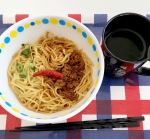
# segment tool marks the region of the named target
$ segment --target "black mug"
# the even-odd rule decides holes
[[[145,67],[141,67],[144,63],[150,59],[150,20],[144,16],[136,13],[123,13],[114,17],[108,21],[104,27],[102,35],[102,42],[101,47],[103,51],[105,62],[105,74],[107,77],[114,78],[124,77],[125,76],[132,72],[136,74],[150,76],[150,69]]]

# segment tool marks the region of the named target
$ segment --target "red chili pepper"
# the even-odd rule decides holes
[[[37,72],[33,74],[33,77],[40,76],[40,75],[45,76],[50,76],[56,78],[63,78],[63,74],[59,72],[52,70],[43,70],[38,72]]]

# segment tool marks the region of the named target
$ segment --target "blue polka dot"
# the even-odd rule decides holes
[[[30,25],[33,26],[35,25],[35,22],[31,22]]]
[[[40,118],[35,118],[38,119],[42,119]]]
[[[93,50],[96,51],[96,47],[93,43]]]
[[[4,41],[6,44],[10,42],[10,38],[8,37],[7,36],[4,40]]]
[[[97,76],[99,76],[100,70],[99,68]]]
[[[86,38],[87,38],[87,34],[84,32],[82,32],[83,37]]]
[[[23,113],[19,113],[24,116],[29,116]]]
[[[18,32],[22,32],[24,29],[24,27],[23,26],[19,26],[17,30]]]
[[[41,21],[45,24],[48,24],[49,22],[49,20],[48,19],[44,19]]]
[[[2,95],[1,91],[0,94],[1,95]]]
[[[1,50],[0,48],[0,52],[1,54]]]
[[[71,27],[74,29],[76,29],[76,26],[74,25]]]
[[[11,104],[10,104],[7,102],[4,103],[10,107],[12,107]]]
[[[94,90],[94,88],[91,93],[92,94]]]
[[[61,20],[58,22],[62,25],[65,25],[67,23],[63,20]]]
[[[97,58],[98,63],[99,62],[99,58]]]

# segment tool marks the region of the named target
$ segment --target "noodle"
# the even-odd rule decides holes
[[[24,56],[22,53],[24,47],[20,48],[18,52],[14,54],[8,68],[7,74],[8,76],[8,81],[9,85],[15,93],[20,103],[27,108],[32,111],[42,113],[48,114],[67,109],[71,107],[74,107],[76,103],[80,101],[82,98],[86,96],[88,90],[92,87],[93,83],[92,74],[92,66],[94,66],[93,62],[91,60],[82,50],[78,50],[77,47],[74,42],[63,37],[59,39],[56,35],[55,37],[51,32],[46,32],[46,35],[39,38],[35,44],[30,45],[28,44],[31,51],[31,55],[29,56]],[[62,95],[58,93],[59,89],[57,86],[51,86],[44,82],[44,79],[47,77],[41,76],[37,76],[33,78],[34,70],[28,66],[31,62],[32,61],[35,68],[39,71],[47,69],[53,70],[57,70],[65,66],[63,65],[68,62],[71,55],[74,51],[78,51],[81,55],[85,64],[84,75],[81,80],[79,84],[75,89],[74,91],[78,99],[72,101],[63,97]],[[16,66],[17,64],[21,64],[25,70],[26,74],[26,78],[20,77],[20,75],[21,71],[17,70]],[[51,37],[48,36],[51,35]]]

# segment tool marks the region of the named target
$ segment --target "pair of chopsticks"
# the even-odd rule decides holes
[[[8,131],[13,132],[30,131],[47,131],[62,130],[66,130],[83,129],[92,129],[109,128],[116,128],[133,127],[139,127],[140,125],[141,124],[137,121],[144,121],[144,117],[142,116],[140,117],[133,117],[123,118],[111,119],[97,120],[87,121],[77,122],[63,123],[53,124],[49,124],[33,126],[17,127],[16,126],[15,130],[10,130]]]

